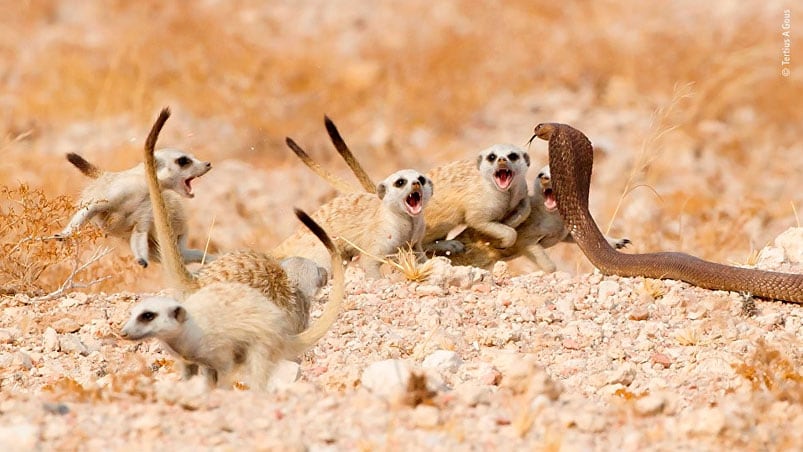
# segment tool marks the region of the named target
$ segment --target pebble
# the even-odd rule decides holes
[[[598,301],[604,305],[609,304],[610,299],[619,292],[620,288],[619,284],[617,282],[609,280],[604,280],[599,283],[598,288]]]
[[[300,376],[300,367],[299,363],[293,361],[281,360],[277,365],[271,377],[270,386],[276,388],[284,388],[297,381]]]
[[[80,340],[76,335],[72,334],[65,334],[60,337],[59,342],[60,348],[62,352],[67,353],[72,353],[79,354],[85,357],[88,353],[88,349]]]
[[[422,367],[426,369],[430,368],[452,373],[456,372],[462,363],[462,361],[456,352],[448,350],[436,350],[425,358],[422,363]]]
[[[473,407],[482,404],[490,404],[490,394],[491,392],[488,386],[482,386],[478,385],[473,382],[468,383],[461,383],[454,388],[454,391],[458,399],[467,405]]]
[[[405,393],[411,370],[410,364],[406,360],[392,359],[375,362],[371,364],[364,370],[360,380],[362,385],[374,394],[387,399],[392,399],[401,396]]]
[[[45,352],[50,351],[59,351],[59,339],[58,334],[55,329],[51,327],[47,327],[43,335],[43,349]]]
[[[648,320],[650,316],[649,310],[645,308],[637,308],[633,310],[628,314],[628,319],[638,321]]]
[[[71,317],[64,317],[53,322],[52,327],[54,329],[59,333],[63,334],[68,333],[72,333],[77,332],[81,327],[83,325]]]
[[[634,405],[634,408],[637,413],[643,416],[652,416],[661,413],[666,405],[666,399],[660,394],[650,394],[637,400]]]
[[[428,405],[420,404],[413,410],[413,422],[418,427],[429,428],[436,427],[439,423],[440,414],[438,408]]]
[[[12,344],[16,338],[19,334],[15,334],[15,332],[9,329],[0,329],[0,344]]]
[[[775,240],[775,245],[783,249],[787,261],[793,263],[803,263],[803,227],[799,227],[795,228],[791,228],[780,234]]]
[[[653,364],[657,364],[667,369],[673,363],[672,359],[668,356],[662,353],[653,353],[650,358],[650,359]]]

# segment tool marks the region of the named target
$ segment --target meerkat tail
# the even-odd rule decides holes
[[[333,280],[332,289],[322,315],[306,330],[294,336],[298,354],[302,353],[323,337],[337,318],[341,310],[344,296],[344,269],[343,260],[337,247],[325,231],[310,217],[302,210],[295,208],[294,212],[301,222],[325,245],[331,256],[331,263]]]
[[[185,266],[179,248],[176,234],[171,225],[168,216],[168,212],[162,192],[157,178],[154,154],[155,145],[160,132],[170,115],[170,109],[165,106],[161,111],[153,125],[146,140],[144,151],[145,170],[151,203],[154,211],[154,224],[162,265],[168,280],[176,287],[185,292],[189,292],[198,288],[197,282]]]
[[[326,128],[332,142],[338,152],[345,161],[357,178],[365,190],[369,193],[376,194],[376,185],[355,157],[345,142],[332,120],[327,115],[324,118]]]
[[[83,173],[84,175],[93,179],[96,179],[101,176],[102,172],[99,168],[94,165],[86,160],[81,156],[75,153],[67,153],[66,156],[67,160]]]
[[[308,155],[293,139],[286,137],[286,144],[304,164],[310,168],[317,175],[325,180],[338,191],[344,193],[353,193],[358,191],[357,189],[335,175],[329,172],[323,168]]]

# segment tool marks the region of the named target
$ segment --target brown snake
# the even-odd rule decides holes
[[[626,254],[617,251],[610,246],[593,219],[588,208],[588,200],[593,161],[593,148],[587,137],[581,132],[568,125],[555,123],[541,123],[534,128],[534,135],[549,142],[549,164],[559,211],[570,230],[576,242],[592,264],[605,274],[614,274],[628,277],[639,276],[651,278],[681,280],[697,286],[709,289],[745,292],[761,297],[799,303],[803,303],[803,274],[792,274],[735,267],[709,262],[684,253],[666,252],[639,254]]]

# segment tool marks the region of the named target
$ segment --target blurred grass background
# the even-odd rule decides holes
[[[117,170],[136,165],[151,122],[161,106],[170,105],[174,113],[159,143],[180,147],[214,163],[216,169],[194,184],[199,197],[186,203],[193,216],[193,245],[202,247],[213,216],[217,220],[211,236],[217,248],[251,247],[270,248],[296,227],[289,202],[312,209],[334,193],[309,173],[284,146],[284,136],[292,136],[326,166],[344,176],[349,174],[328,144],[321,117],[328,113],[376,179],[405,166],[422,170],[470,155],[496,142],[526,143],[535,124],[546,121],[568,122],[584,131],[598,147],[591,207],[603,229],[613,219],[611,234],[631,237],[636,251],[681,250],[722,262],[747,262],[751,252],[796,223],[803,207],[803,106],[803,71],[792,67],[791,77],[781,77],[782,20],[792,2],[675,1],[671,2],[514,0],[508,1],[395,1],[253,0],[178,2],[104,0],[84,1],[30,0],[0,2],[0,186],[27,182],[53,196],[66,193],[76,198],[86,180],[64,160],[64,152],[78,152],[104,168]],[[549,252],[565,271],[591,268],[575,247],[560,245]],[[152,269],[140,270],[131,259],[114,259],[114,270],[134,272],[138,281],[156,277]],[[536,142],[529,148],[534,161],[529,180],[546,161],[546,143]],[[128,287],[129,278],[109,282],[104,289]],[[801,29],[792,22],[793,42],[801,42]],[[259,204],[254,190],[275,201]],[[131,251],[120,242],[117,253],[127,258]],[[240,165],[226,173],[219,164]]]

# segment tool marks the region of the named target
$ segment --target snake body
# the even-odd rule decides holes
[[[803,303],[803,274],[790,274],[729,266],[706,261],[687,254],[675,252],[664,252],[640,254],[626,254],[617,251],[609,245],[589,212],[588,200],[593,161],[593,148],[587,137],[580,131],[568,125],[555,123],[542,123],[535,127],[534,135],[549,142],[549,161],[554,189],[559,211],[570,229],[574,239],[592,264],[605,274],[612,274],[629,277],[638,276],[651,278],[680,280],[707,289],[747,292],[755,296],[798,303]]]

